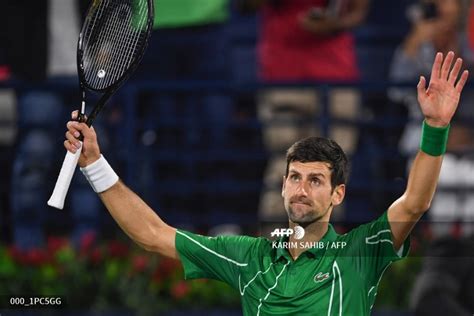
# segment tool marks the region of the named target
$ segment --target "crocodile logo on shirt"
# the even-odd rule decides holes
[[[319,272],[319,273],[315,275],[314,280],[314,282],[318,283],[323,281],[329,278],[329,273],[325,273]]]

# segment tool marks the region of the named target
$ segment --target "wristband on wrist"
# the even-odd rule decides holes
[[[80,169],[96,193],[100,193],[106,191],[116,183],[119,179],[119,178],[102,154],[99,159],[93,163],[85,167]]]
[[[422,128],[422,133],[420,146],[420,150],[432,156],[438,156],[443,155],[446,151],[446,147],[449,133],[450,125],[443,127],[433,127],[427,124],[424,119]]]

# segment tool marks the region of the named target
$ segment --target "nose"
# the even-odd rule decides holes
[[[298,185],[296,190],[298,194],[305,196],[307,196],[309,191],[308,184],[306,181],[301,181]]]

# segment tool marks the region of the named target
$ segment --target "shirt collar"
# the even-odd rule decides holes
[[[324,236],[319,241],[325,243],[336,240],[338,236],[337,232],[334,229],[331,223],[328,223],[328,229]],[[278,261],[282,257],[292,260],[287,248],[283,248],[277,247],[279,248],[274,248],[275,252],[274,258],[274,262]],[[310,254],[314,257],[323,255],[326,249],[325,247],[322,248],[312,247],[306,250],[301,254]],[[289,238],[287,235],[276,240],[277,243],[282,242],[287,242]]]

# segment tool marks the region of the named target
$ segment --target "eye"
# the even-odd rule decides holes
[[[313,178],[312,180],[311,178],[311,184],[313,185],[317,185],[318,187],[321,183],[321,182],[319,178]]]
[[[294,182],[300,181],[298,180],[300,179],[299,175],[295,174],[291,174],[293,175],[290,175],[290,180]]]

